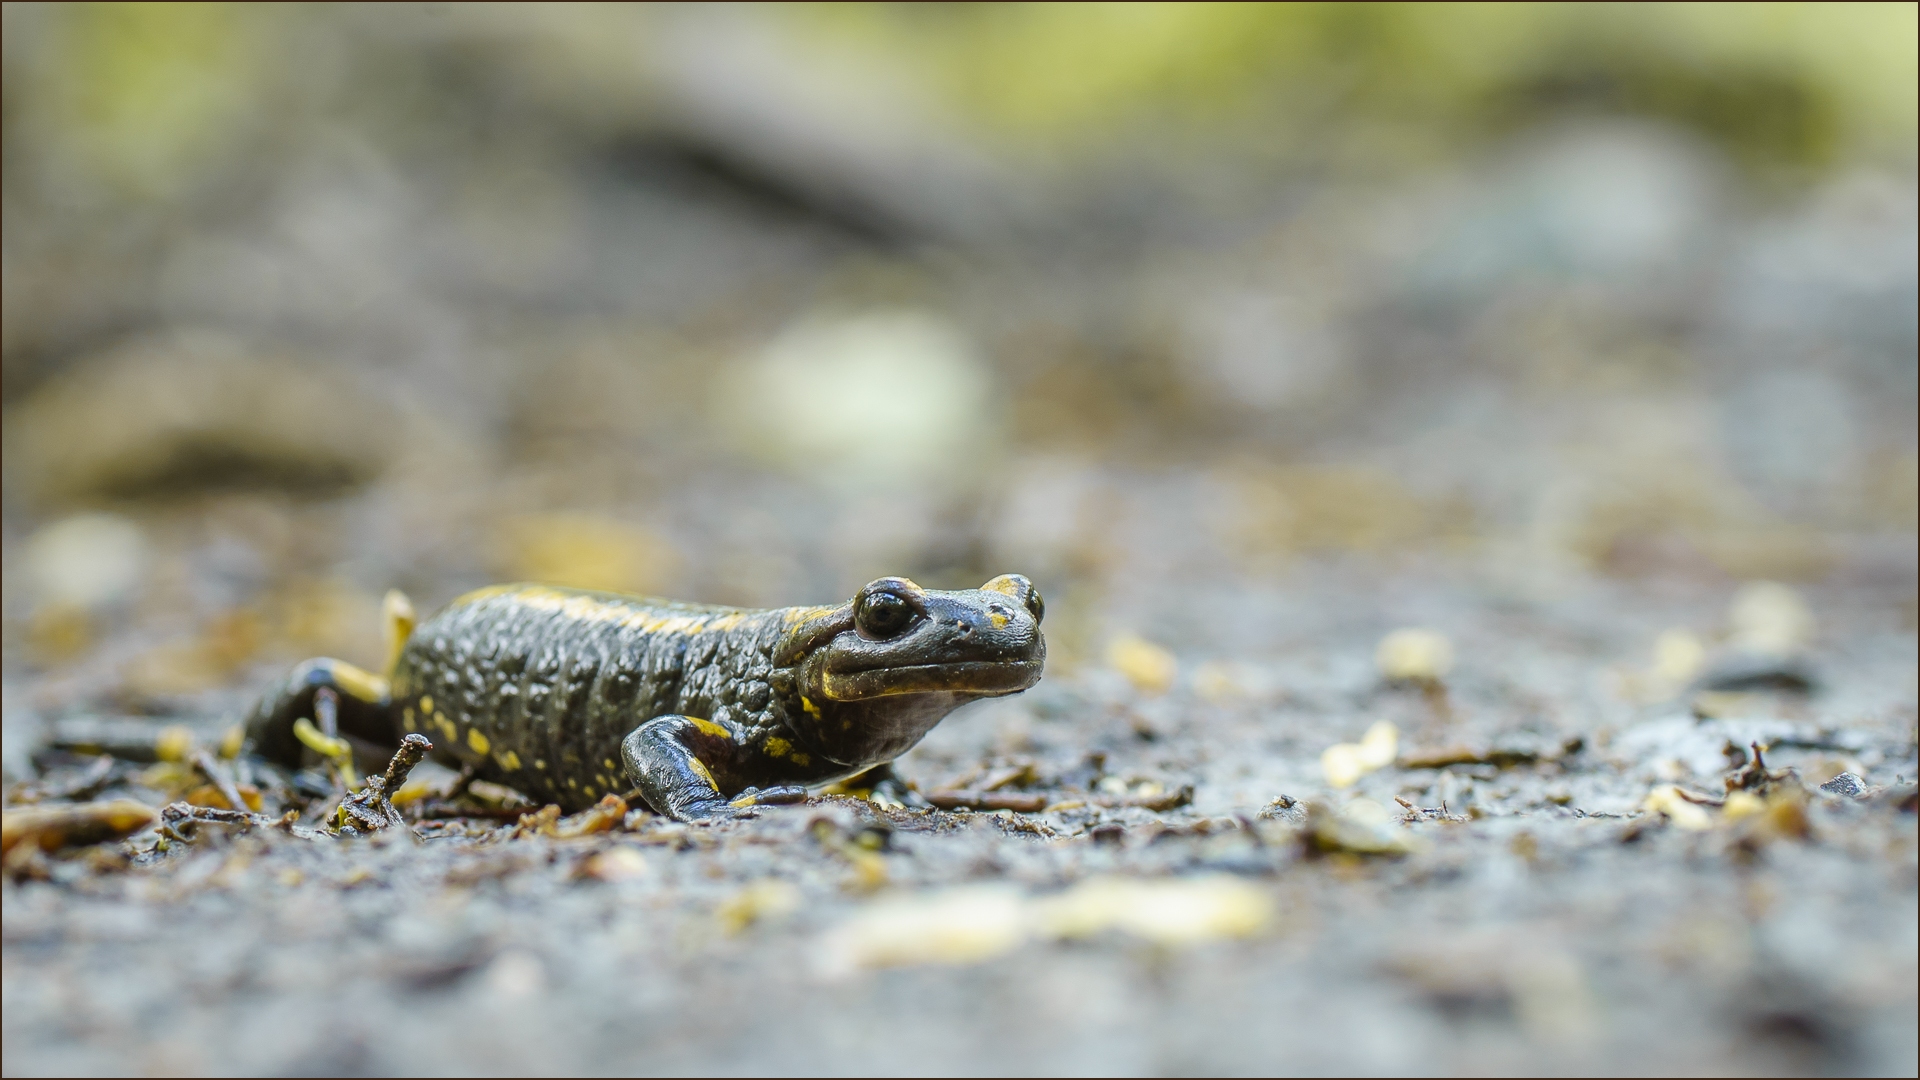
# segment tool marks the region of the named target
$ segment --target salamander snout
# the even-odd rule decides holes
[[[881,578],[864,587],[852,602],[853,631],[836,636],[817,660],[822,689],[835,701],[914,693],[1005,694],[1025,689],[1038,680],[1046,652],[1040,626],[1045,604],[1030,580],[1018,575],[1001,575],[978,589],[947,591],[923,589],[906,578]]]

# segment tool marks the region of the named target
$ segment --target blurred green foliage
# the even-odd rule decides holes
[[[761,8],[750,16],[819,47],[823,65],[846,54],[895,74],[989,143],[1063,161],[1142,158],[1416,167],[1549,117],[1584,112],[1662,117],[1705,132],[1751,170],[1796,173],[1861,156],[1909,163],[1914,155],[1920,26],[1914,4],[985,4],[819,4]],[[64,173],[134,197],[168,195],[215,171],[251,135],[283,128],[295,113],[340,105],[405,92],[405,69],[315,76],[329,64],[322,25],[365,16],[293,4],[65,4],[9,14],[9,34],[34,24],[8,63],[8,120]],[[483,98],[495,79],[524,80],[537,95],[645,115],[647,50],[628,47],[649,35],[660,14],[643,7],[477,5],[415,8],[385,19],[399,39],[470,39],[500,69],[475,86]]]
[[[1425,4],[1043,3],[1039,4],[819,5],[790,13],[808,27],[903,57],[934,78],[974,122],[1001,136],[1045,145],[1093,147],[1139,137],[1154,127],[1204,139],[1229,134],[1253,150],[1288,155],[1316,144],[1347,145],[1341,127],[1366,137],[1380,123],[1422,130],[1367,143],[1392,149],[1433,151],[1560,113],[1586,111],[1640,114],[1678,121],[1708,132],[1751,167],[1826,165],[1842,152],[1911,154],[1916,113],[1916,6],[1909,4]]]
[[[258,14],[244,5],[108,3],[75,5],[60,18],[59,62],[45,65],[48,112],[89,169],[129,195],[165,195],[174,191],[226,145],[230,127],[246,117],[261,73],[250,45],[247,22]]]

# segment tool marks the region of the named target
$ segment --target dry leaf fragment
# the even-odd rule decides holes
[[[1703,831],[1711,828],[1713,823],[1710,815],[1700,807],[1687,799],[1675,785],[1663,785],[1654,789],[1643,802],[1643,809],[1650,813],[1663,815],[1677,827],[1689,831]]]
[[[1389,721],[1380,721],[1372,725],[1358,743],[1342,743],[1329,747],[1322,755],[1321,762],[1323,774],[1328,783],[1335,788],[1350,787],[1366,774],[1393,763],[1398,748],[1398,728]]]
[[[130,800],[121,799],[106,802],[34,806],[5,810],[0,816],[0,855],[10,852],[18,845],[30,843],[49,853],[65,847],[90,845],[120,839],[149,828],[159,817],[152,808]]]
[[[576,837],[611,831],[622,823],[628,810],[627,803],[619,796],[610,794],[603,797],[595,806],[557,822],[551,834],[558,837]]]
[[[1178,671],[1178,660],[1164,648],[1134,636],[1122,636],[1114,640],[1109,647],[1107,657],[1109,664],[1123,674],[1142,693],[1157,695],[1165,693],[1174,685]]]

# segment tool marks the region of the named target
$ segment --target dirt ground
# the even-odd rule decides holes
[[[1737,694],[1710,718],[1684,703],[1624,704],[1617,688],[1658,626],[1717,624],[1726,592],[1590,583],[1550,600],[1510,596],[1467,574],[1322,564],[1271,585],[1121,597],[1106,617],[1130,625],[1187,627],[1173,687],[1154,695],[1110,664],[1053,672],[1031,693],[956,713],[900,766],[924,790],[994,767],[1027,766],[1002,793],[1040,792],[1050,807],[1035,813],[887,809],[839,795],[721,825],[683,825],[638,813],[614,831],[563,839],[480,819],[346,840],[210,825],[161,854],[150,831],[122,845],[130,860],[78,854],[19,866],[4,887],[5,1072],[22,1074],[895,1073],[1912,1073],[1916,1061],[1915,643],[1909,613],[1879,589],[1809,591],[1822,631],[1810,659],[1816,690]],[[1440,615],[1459,658],[1441,684],[1384,681],[1372,655],[1381,627]],[[1336,790],[1323,773],[1322,751],[1385,718],[1400,731],[1398,760]],[[1738,818],[1726,807],[1727,745],[1759,741],[1780,778],[1761,812]],[[1169,810],[1097,805],[1157,791],[1193,784],[1191,803]],[[1695,811],[1648,812],[1649,794],[1670,782],[1702,799]],[[1863,778],[1858,796],[1818,789],[1814,781],[1843,768]],[[1451,747],[1482,762],[1416,769],[1421,754]]]
[[[1920,396],[1913,5],[7,5],[0,166],[0,718],[7,843],[0,883],[0,1072],[7,1074],[1900,1074],[1920,1073],[1916,814]],[[1023,573],[1045,594],[1048,670],[1034,690],[955,713],[897,765],[933,807],[881,806],[842,791],[726,824],[683,825],[624,807],[565,818],[423,765],[389,828],[334,835],[342,777],[257,768],[226,734],[265,688],[309,656],[380,667],[383,596],[400,589],[425,616],[469,589],[519,580],[756,608],[842,602],[884,574],[965,589]],[[119,800],[129,836],[65,846],[46,822]]]

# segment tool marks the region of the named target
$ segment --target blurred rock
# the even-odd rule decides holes
[[[1860,798],[1868,793],[1868,787],[1864,779],[1854,772],[1849,771],[1838,774],[1820,785],[1818,790],[1827,794],[1847,798]]]
[[[1740,588],[1728,610],[1729,633],[1726,647],[1710,660],[1696,685],[1711,691],[1732,691],[1770,688],[1802,691],[1812,689],[1816,683],[1814,664],[1804,650],[1811,641],[1815,623],[1809,607],[1795,590],[1775,582],[1752,582]]]
[[[126,517],[104,513],[89,513],[66,518],[38,530],[26,542],[25,560],[32,584],[40,603],[70,605],[95,611],[127,599],[142,581],[151,554],[140,527]]]
[[[398,442],[394,413],[378,398],[357,388],[340,369],[295,363],[223,335],[196,331],[140,338],[88,360],[44,384],[9,411],[6,426],[8,475],[38,498],[53,503],[101,497],[163,497],[207,489],[259,487],[303,493],[339,491],[380,474]]]
[[[998,440],[1008,417],[994,407],[991,375],[961,330],[936,314],[899,310],[818,316],[787,329],[757,355],[735,366],[719,381],[714,406],[716,421],[767,461],[826,487],[856,490],[871,484],[903,486],[962,477],[990,463],[1002,450]]]

